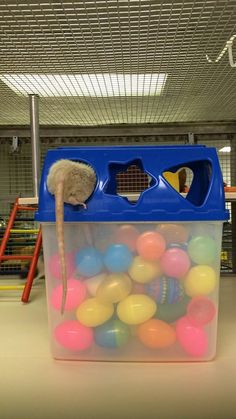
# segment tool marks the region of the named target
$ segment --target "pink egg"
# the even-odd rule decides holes
[[[55,278],[60,280],[61,278],[61,269],[60,264],[59,255],[56,253],[49,258],[48,263],[48,269],[51,275]],[[74,254],[69,253],[71,254],[66,254],[66,258],[65,256],[66,261],[67,275],[68,277],[72,276],[75,271],[76,268],[75,267]]]
[[[67,349],[73,351],[81,351],[85,350],[91,346],[93,342],[93,332],[92,328],[87,327],[81,324],[75,320],[68,320],[61,323],[55,328],[54,333],[55,340],[62,346]]]
[[[193,325],[185,315],[179,319],[176,323],[176,329],[177,339],[184,350],[188,354],[197,357],[204,357],[207,351],[208,347],[208,339],[207,335],[205,331],[202,327]]]
[[[162,270],[167,276],[179,279],[183,278],[187,273],[190,267],[191,263],[188,255],[187,252],[179,248],[173,248],[167,249],[162,256],[160,261],[160,265]]]
[[[208,298],[205,296],[196,296],[192,298],[187,307],[187,316],[191,323],[197,326],[200,325],[204,325],[212,321],[216,314],[216,307],[214,303]]]
[[[65,309],[66,311],[70,311],[77,308],[86,297],[87,288],[86,287],[85,283],[75,279],[68,279],[67,284],[67,294],[66,298]],[[50,300],[52,305],[56,310],[61,310],[63,288],[61,283],[60,285],[56,286],[52,291]]]

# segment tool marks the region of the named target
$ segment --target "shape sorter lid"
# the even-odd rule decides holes
[[[203,146],[186,146],[145,146],[101,147],[63,147],[48,151],[45,160],[41,180],[38,212],[36,214],[36,220],[42,222],[55,222],[55,197],[49,193],[47,186],[47,178],[51,165],[62,158],[87,163],[93,167],[97,176],[97,183],[93,193],[86,203],[87,209],[80,206],[64,205],[64,222],[117,222],[182,221],[224,221],[229,218],[229,214],[225,207],[225,202],[223,182],[220,166],[215,148],[210,148]],[[137,202],[134,203],[116,193],[116,174],[125,171],[129,166],[134,164],[141,168],[151,179],[148,189],[142,192]],[[166,172],[175,172],[184,167],[191,169],[193,173],[193,180],[186,197],[183,196],[170,185],[162,173]]]

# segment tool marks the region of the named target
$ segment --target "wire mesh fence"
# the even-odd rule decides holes
[[[20,138],[18,150],[12,151],[12,138],[0,138],[0,165],[1,183],[0,194],[0,234],[3,235],[12,204],[17,196],[28,197],[33,196],[32,176],[31,145],[29,138]],[[42,138],[41,143],[41,165],[47,150],[60,146],[93,145],[108,145],[112,144],[114,146],[122,144],[128,145],[141,144],[145,145],[152,144],[164,145],[171,144],[183,144],[186,140],[186,136],[174,136],[164,139],[157,136],[132,136],[127,137],[88,137],[72,138]],[[216,147],[220,162],[225,183],[229,186],[236,185],[235,167],[233,163],[236,157],[236,148],[233,141],[229,136],[226,138],[221,136],[215,137],[211,140],[199,135],[197,139],[201,144]],[[119,174],[117,178],[117,193],[124,195],[141,192],[148,187],[150,180],[147,175],[134,165],[124,172]],[[229,202],[226,204],[230,211],[230,221],[224,225],[222,257],[222,270],[226,272],[231,272],[236,269],[234,266],[233,257],[235,253],[235,242],[232,237],[232,224],[235,220],[233,203]],[[35,238],[34,233],[29,233],[26,238],[23,233],[18,235],[13,233],[7,249],[8,254],[16,254],[19,252],[31,252]],[[32,215],[22,213],[19,217],[15,225],[16,230],[28,229],[30,231],[37,228],[37,224],[33,222]],[[5,268],[2,263],[0,272],[10,272],[15,269],[15,271],[22,269],[22,263],[4,262]],[[190,185],[192,178],[191,173],[187,171],[187,184]]]

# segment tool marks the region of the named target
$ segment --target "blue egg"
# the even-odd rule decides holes
[[[132,253],[126,245],[122,244],[111,244],[106,250],[104,257],[104,263],[108,270],[112,272],[123,272],[127,271],[132,261],[133,257]]]
[[[102,271],[103,267],[103,265],[102,254],[96,248],[92,247],[86,247],[88,248],[83,248],[78,251],[75,258],[76,262],[76,266],[79,271],[79,273],[85,276],[90,277],[98,274]]]
[[[167,247],[168,248],[179,248],[183,250],[187,251],[188,243],[169,243]]]
[[[114,348],[120,347],[126,344],[130,336],[130,330],[128,326],[120,321],[121,320],[109,320],[109,321],[102,325],[95,328],[94,335],[95,340],[96,344],[103,347]]]

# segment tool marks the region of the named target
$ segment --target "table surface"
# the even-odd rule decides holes
[[[236,419],[236,278],[226,277],[221,280],[217,357],[214,361],[203,363],[125,363],[77,362],[55,361],[51,356],[49,346],[46,303],[44,285],[36,284],[31,293],[31,303],[23,305],[18,294],[16,302],[7,300],[0,295],[1,330],[0,359],[0,418],[60,419],[127,418],[188,419],[201,418],[215,418]]]

